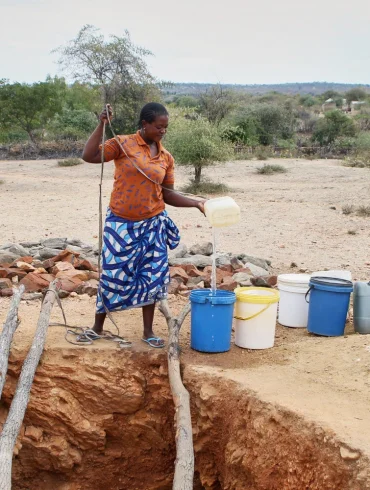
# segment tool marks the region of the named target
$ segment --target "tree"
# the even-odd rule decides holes
[[[353,101],[360,101],[366,99],[368,95],[366,91],[359,87],[358,88],[354,88],[349,90],[345,95],[346,99],[349,104]]]
[[[200,94],[199,99],[199,111],[203,116],[207,118],[209,122],[217,125],[230,113],[234,106],[233,96],[232,96],[231,92],[225,90],[219,85],[215,87],[212,87],[204,93]]]
[[[150,100],[160,100],[160,93],[154,78],[149,71],[144,58],[153,54],[148,50],[137,46],[132,43],[128,31],[124,31],[124,36],[111,36],[107,41],[98,29],[91,25],[85,25],[80,31],[75,39],[71,40],[66,46],[62,46],[53,51],[60,54],[59,66],[75,80],[85,83],[98,84],[102,90],[102,102],[112,104],[115,114],[114,124],[118,130],[132,130],[135,126],[135,119],[142,105]]]
[[[334,110],[325,114],[325,118],[318,120],[312,137],[313,141],[317,141],[322,146],[332,144],[339,136],[354,136],[356,133],[356,128],[353,120],[348,117],[340,111]]]
[[[222,162],[228,160],[232,155],[232,148],[229,142],[222,139],[220,130],[214,125],[204,118],[188,119],[180,116],[171,123],[169,132],[167,136],[165,145],[173,155],[177,163],[181,165],[194,166],[194,180],[195,184],[199,184],[201,180],[201,173],[203,168],[216,162]]]
[[[41,82],[30,85],[18,83],[11,84],[5,83],[0,83],[0,102],[1,106],[0,127],[4,129],[15,128],[19,128],[26,132],[32,142],[36,144],[36,132],[45,128],[46,126],[56,113],[61,112],[65,88],[65,82],[57,78],[53,79],[49,79],[45,82]]]

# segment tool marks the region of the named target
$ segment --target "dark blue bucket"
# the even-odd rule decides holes
[[[236,300],[236,296],[233,292],[221,290],[216,290],[214,295],[210,289],[201,289],[197,290],[193,290],[190,295],[191,307],[191,348],[203,352],[227,352],[230,348],[234,304]]]
[[[309,332],[319,335],[328,336],[342,336],[344,332],[351,293],[353,290],[353,286],[352,282],[344,279],[324,277],[312,277],[309,284],[310,288],[306,295],[306,301],[309,294],[309,300],[308,323],[307,328]]]

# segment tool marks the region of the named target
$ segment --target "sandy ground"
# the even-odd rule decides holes
[[[207,175],[228,184],[233,190],[232,195],[242,208],[243,216],[240,224],[223,232],[220,237],[220,250],[247,253],[270,259],[275,270],[289,272],[292,260],[300,267],[312,271],[324,268],[344,268],[351,271],[355,279],[367,279],[370,274],[369,246],[370,242],[369,218],[342,215],[343,204],[370,205],[370,183],[368,170],[342,167],[339,161],[279,160],[290,171],[286,174],[265,176],[254,173],[260,162],[241,161],[206,170]],[[338,338],[311,337],[305,329],[289,329],[277,325],[275,348],[263,351],[243,350],[233,345],[229,353],[209,355],[192,351],[189,346],[190,330],[188,317],[181,332],[182,359],[185,363],[233,380],[254,391],[267,401],[288,407],[336,433],[345,442],[370,456],[370,336],[355,334],[351,322],[347,325],[346,336]],[[6,181],[0,186],[1,224],[1,243],[60,236],[78,237],[87,242],[96,243],[99,166],[87,165],[61,169],[52,161],[0,162],[0,179]],[[210,239],[210,230],[204,218],[196,210],[170,209],[170,214],[180,226],[184,242],[190,245],[198,241]],[[28,346],[36,325],[40,307],[39,301],[23,301],[20,308],[21,324],[16,334],[14,348],[22,350]],[[82,296],[63,300],[68,322],[73,325],[87,326],[92,324],[94,313],[94,298]],[[147,350],[146,345],[141,342],[141,312],[136,310],[115,314],[121,334],[134,342],[133,350]],[[99,350],[118,349],[116,344],[101,340],[91,347],[75,347],[65,342],[63,328],[53,326],[48,332],[47,347],[57,346],[76,349],[90,348]],[[157,312],[155,322],[156,333],[166,337],[166,328],[162,317]],[[111,184],[111,168],[108,164],[103,193],[108,200]],[[8,299],[0,298],[0,323],[4,321],[9,303]],[[171,306],[177,311],[187,302],[182,298],[171,298]],[[52,321],[62,321],[60,310],[55,306]],[[180,184],[186,180],[186,175],[181,168],[177,175]],[[355,235],[348,234],[348,230],[357,230]]]

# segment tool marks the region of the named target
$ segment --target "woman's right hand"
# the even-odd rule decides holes
[[[111,107],[110,104],[107,104],[107,105],[103,110],[99,116],[100,121],[106,124],[108,123],[108,116],[110,121],[111,121],[113,117],[113,112]],[[107,111],[107,107],[108,107],[109,115],[108,115]]]

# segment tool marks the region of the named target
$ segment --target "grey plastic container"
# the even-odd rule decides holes
[[[354,327],[355,331],[361,334],[370,334],[370,282],[361,281],[357,281],[354,285],[353,302],[353,306]]]

